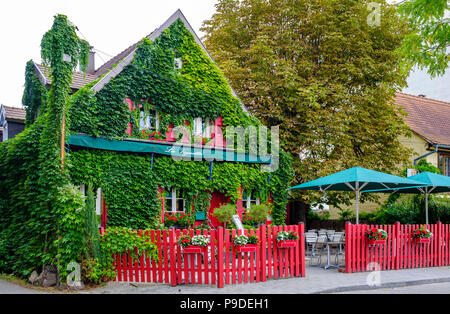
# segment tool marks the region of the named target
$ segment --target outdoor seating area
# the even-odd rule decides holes
[[[345,265],[345,232],[341,231],[322,229],[317,230],[311,229],[305,232],[305,245],[307,257],[309,260],[309,266],[323,267],[325,269],[332,267],[340,267]],[[322,265],[324,259],[326,259],[325,265]]]

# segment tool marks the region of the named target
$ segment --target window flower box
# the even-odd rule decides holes
[[[415,243],[419,244],[424,243],[424,244],[429,243],[433,235],[430,231],[423,226],[421,226],[421,227],[413,231],[411,236]]]
[[[238,253],[255,252],[256,252],[257,248],[257,244],[247,244],[245,245],[238,245],[236,246],[236,250]]]
[[[192,246],[189,246],[182,248],[182,253],[188,254],[192,254],[203,253],[205,248],[204,247],[191,245]]]
[[[255,236],[237,235],[239,236],[234,237],[233,242],[237,252],[239,253],[252,252],[256,252],[258,243],[259,241],[257,237]]]
[[[205,236],[201,235],[198,235],[191,237],[187,235],[183,235],[185,236],[181,236],[178,240],[178,244],[179,244],[181,248],[181,252],[187,254],[192,254],[203,253],[207,247],[209,243],[209,238]]]
[[[386,243],[386,239],[369,239],[368,241],[370,245],[377,245],[384,244]]]
[[[418,244],[425,244],[430,243],[431,239],[432,238],[414,238],[414,242]]]
[[[382,229],[373,228],[365,231],[365,235],[370,245],[378,245],[385,244],[388,237],[388,235],[386,231]]]
[[[277,244],[278,248],[292,248],[296,247],[297,241],[295,240],[281,240],[283,241],[278,241]]]

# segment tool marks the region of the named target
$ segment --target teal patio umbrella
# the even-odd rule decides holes
[[[450,177],[445,176],[429,172],[422,172],[422,173],[409,177],[409,179],[421,182],[428,186],[417,187],[397,188],[386,190],[386,189],[367,191],[368,192],[387,192],[392,191],[400,193],[405,193],[414,194],[423,193],[425,196],[425,206],[426,224],[430,223],[429,222],[428,213],[428,198],[429,194],[434,193],[439,193],[450,192]]]
[[[292,187],[289,189],[306,190],[317,190],[322,192],[331,191],[352,191],[356,193],[356,223],[359,224],[359,201],[361,192],[372,190],[388,189],[410,187],[423,187],[428,185],[422,182],[367,169],[359,167],[355,167],[343,171]]]

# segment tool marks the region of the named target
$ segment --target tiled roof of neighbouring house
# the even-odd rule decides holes
[[[7,106],[2,105],[3,109],[4,108],[6,116],[6,120],[9,121],[24,123],[25,123],[26,113],[25,109],[19,107],[15,107]]]
[[[402,107],[407,114],[406,121],[407,125],[416,133],[432,144],[450,145],[450,103],[420,96],[416,96],[402,93],[398,93],[396,97],[396,103]]]
[[[99,77],[95,74],[84,73],[78,72],[74,72],[72,76],[72,82],[70,86],[73,89],[77,89],[77,90],[90,83],[96,80]],[[46,81],[41,83],[45,85],[51,85],[51,75],[50,70],[42,65],[36,64],[37,67],[40,73],[44,76]]]

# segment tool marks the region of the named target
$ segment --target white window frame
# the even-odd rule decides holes
[[[172,214],[179,213],[185,213],[186,206],[186,202],[185,199],[177,197],[177,191],[176,189],[172,189],[171,192],[171,196],[166,196],[166,204],[168,204],[170,200],[171,208],[171,210],[165,210],[165,212],[172,213]],[[177,202],[178,200],[182,200],[183,202],[183,207],[182,211],[177,211]]]
[[[180,71],[182,69],[183,63],[181,58],[175,58],[174,61],[174,67],[176,71]]]
[[[96,213],[97,215],[101,215],[102,211],[102,192],[101,188],[98,188],[97,191],[95,209],[96,209]]]
[[[211,120],[210,118],[206,118],[203,123],[203,132],[202,134],[203,138],[207,138],[210,139],[212,135],[212,127]]]
[[[202,118],[195,118],[193,121],[193,136],[203,136],[203,123]]]
[[[145,129],[158,130],[159,130],[160,122],[159,115],[157,111],[151,110],[155,112],[155,115],[150,114],[144,122],[144,112],[142,109],[140,112],[139,126],[139,130],[141,131]],[[151,123],[152,119],[154,122],[154,128],[151,124],[153,123]]]
[[[260,205],[260,198],[252,199],[251,197],[251,193],[248,197],[247,195],[246,202],[246,209],[250,209],[251,207],[252,202],[253,202],[257,205]]]

